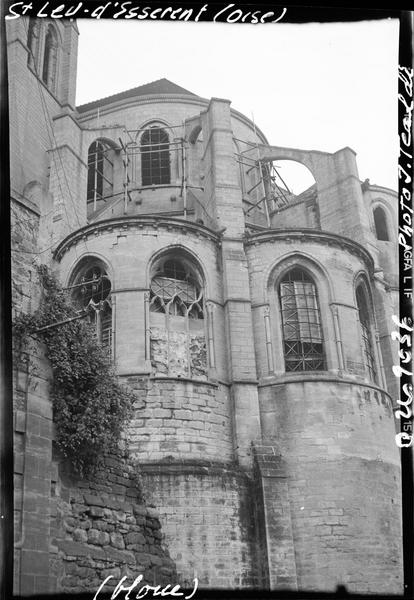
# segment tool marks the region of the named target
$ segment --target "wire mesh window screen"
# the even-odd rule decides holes
[[[293,269],[286,274],[280,284],[279,294],[282,318],[285,363],[286,371],[323,370],[325,366],[322,329],[316,288],[311,278],[302,269]]]
[[[170,162],[169,139],[167,132],[161,128],[157,127],[152,127],[143,133],[141,140],[141,174],[143,186],[157,184],[170,184]]]
[[[357,288],[356,293],[357,304],[359,315],[359,320],[361,328],[361,337],[362,341],[363,357],[365,369],[371,381],[377,383],[377,375],[373,345],[368,307],[364,291],[361,286]]]

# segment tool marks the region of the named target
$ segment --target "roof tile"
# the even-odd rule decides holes
[[[137,96],[149,95],[174,94],[188,95],[198,97],[197,95],[174,83],[165,78],[157,80],[107,97],[78,106],[77,109],[80,112],[85,112],[116,101]]]

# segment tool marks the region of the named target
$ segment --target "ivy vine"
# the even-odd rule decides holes
[[[43,298],[37,311],[30,315],[21,313],[14,322],[15,348],[20,352],[27,348],[30,338],[44,343],[53,374],[50,392],[53,404],[54,421],[56,426],[56,443],[63,456],[69,459],[76,471],[83,476],[96,468],[102,455],[117,449],[125,423],[130,416],[135,398],[132,391],[121,385],[108,359],[107,351],[98,344],[92,327],[86,319],[66,320],[79,316],[79,312],[70,300],[54,276],[44,264],[38,268],[40,281],[43,289]]]

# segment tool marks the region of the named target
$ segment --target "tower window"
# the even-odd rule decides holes
[[[75,284],[73,288],[73,299],[78,306],[88,312],[90,322],[93,326],[98,343],[110,351],[112,346],[112,314],[111,291],[111,282],[103,265],[96,263],[88,263],[79,273],[75,280]]]
[[[42,77],[43,82],[46,84],[51,91],[55,91],[56,86],[57,64],[58,41],[56,32],[53,26],[49,25],[45,39],[45,44],[43,60]]]
[[[99,140],[92,143],[89,149],[88,156],[88,171],[87,194],[87,202],[90,208],[94,211],[98,209],[108,196],[111,196],[113,192],[113,158],[114,150],[105,142]]]
[[[38,48],[39,40],[39,22],[35,19],[31,18],[29,21],[27,41],[28,51],[29,49],[28,58],[28,65],[35,68],[36,64]]]
[[[381,241],[389,241],[389,237],[388,233],[387,222],[385,212],[382,207],[377,206],[373,212],[374,220],[376,235],[377,239]]]
[[[365,369],[368,374],[370,380],[376,383],[377,381],[377,375],[375,363],[375,357],[373,347],[372,339],[371,324],[366,296],[366,295],[361,285],[356,290],[356,296],[360,327],[360,331],[362,340],[363,358]]]
[[[141,140],[141,162],[142,184],[144,186],[170,183],[170,165],[169,138],[167,132],[163,129],[155,126],[146,130],[143,134]]]
[[[325,363],[321,322],[316,288],[314,282],[306,272],[298,268],[294,268],[283,277],[279,289],[279,295],[282,319],[285,366],[287,372],[302,371],[312,371],[325,369]]]

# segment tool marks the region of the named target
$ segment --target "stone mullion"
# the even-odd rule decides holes
[[[190,309],[191,311],[191,306],[187,307],[185,317],[185,324],[186,338],[185,342],[186,346],[187,366],[187,374],[190,379],[192,374],[191,369],[190,346],[190,337],[189,322],[189,318],[188,314]]]
[[[332,312],[333,316],[334,326],[336,341],[337,355],[339,367],[340,372],[345,370],[344,352],[343,349],[343,345],[340,328],[338,311],[338,307],[331,305]]]
[[[387,386],[386,382],[385,371],[382,356],[380,341],[379,332],[375,327],[375,334],[374,332],[375,340],[376,354],[377,354],[379,365],[379,383],[383,389],[387,390]],[[374,354],[374,362],[375,360],[375,352]]]
[[[263,310],[263,314],[265,327],[265,333],[266,347],[268,366],[268,373],[274,373],[273,350],[272,339],[270,323],[270,306],[265,306]]]
[[[144,322],[145,330],[145,356],[144,354],[145,361],[151,361],[151,351],[150,347],[151,341],[150,316],[150,310],[149,306],[150,298],[150,292],[148,291],[144,293],[144,314],[145,324]]]
[[[207,337],[209,364],[210,368],[215,369],[216,364],[215,363],[214,333],[214,307],[212,303],[207,303],[206,305],[207,311],[206,309],[207,323]]]

